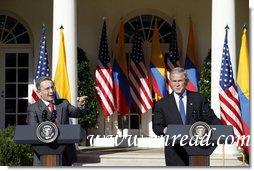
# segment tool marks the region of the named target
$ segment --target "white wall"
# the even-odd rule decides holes
[[[32,41],[34,44],[34,59],[35,57],[34,64],[35,68],[37,67],[39,52],[39,43],[42,24],[46,24],[45,25],[47,29],[47,42],[49,57],[51,57],[51,55],[52,49],[51,51],[52,43],[52,29],[53,2],[52,0],[35,0],[37,1],[29,0],[0,0],[0,13],[1,15],[1,11],[7,11],[13,13],[19,17],[16,19],[20,19],[26,22],[24,25],[29,27],[31,30],[33,37],[31,37]],[[30,78],[30,83],[32,83],[33,79],[34,78]],[[50,63],[51,65],[51,61],[49,61]]]
[[[178,44],[182,47],[184,58],[187,44],[186,43],[188,37],[189,21],[188,19],[190,15],[192,17],[196,41],[198,52],[198,56],[202,57],[206,57],[208,50],[211,46],[210,42],[211,28],[210,30],[211,22],[211,5],[210,0],[195,0],[195,4],[193,1],[187,0],[176,1],[176,0],[161,1],[149,0],[142,1],[126,0],[127,1],[111,0],[104,1],[100,0],[89,0],[87,1],[78,1],[78,45],[85,49],[89,58],[93,59],[97,57],[97,53],[99,44],[99,32],[101,31],[102,19],[103,16],[107,18],[109,43],[111,41],[111,49],[113,43],[115,40],[115,36],[118,29],[119,22],[121,17],[127,17],[134,13],[140,13],[146,11],[155,11],[159,11],[169,18],[175,16],[177,25],[181,32],[182,44]],[[96,67],[96,60],[91,61],[91,66]],[[197,10],[196,8],[197,6],[202,7]]]

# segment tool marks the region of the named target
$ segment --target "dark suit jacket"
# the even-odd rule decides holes
[[[55,103],[57,114],[57,119],[59,124],[69,124],[69,117],[76,118],[78,118],[85,114],[85,109],[81,109],[77,107],[73,106],[65,99],[58,99]],[[42,122],[42,113],[45,109],[48,113],[49,118],[51,114],[51,113],[48,108],[42,100],[39,100],[39,101],[33,104],[29,105],[27,109],[28,113],[28,118],[29,124],[38,124]],[[74,145],[75,144],[71,144],[66,146],[65,151],[63,155],[63,165],[70,165],[73,163],[77,160],[76,149]],[[39,160],[39,156],[35,154],[34,157],[34,165],[41,165],[41,164]]]
[[[159,136],[164,135],[163,131],[165,127],[169,124],[183,124],[173,93],[163,98],[154,104],[154,109],[153,130],[155,134]],[[206,114],[207,123],[216,125],[221,124],[220,120],[216,116],[213,111],[209,106],[207,99],[202,94],[195,92],[187,91],[187,95],[186,118],[186,125],[195,123],[197,120],[199,114],[200,117],[203,112],[207,113]],[[165,146],[165,157],[167,166],[180,166],[189,165],[189,157],[183,148],[179,146]]]

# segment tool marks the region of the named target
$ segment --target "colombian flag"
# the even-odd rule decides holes
[[[155,22],[155,25],[152,38],[152,44],[151,53],[150,66],[151,74],[152,86],[154,93],[156,93],[159,99],[163,97],[167,94],[166,83],[166,74],[165,65],[164,56],[161,49],[159,38],[159,33],[157,25],[157,22]]]
[[[193,27],[191,18],[190,17],[189,32],[188,41],[186,57],[185,64],[185,70],[186,70],[188,75],[189,81],[186,88],[191,91],[193,91],[197,92],[198,90],[198,84],[200,79],[200,75],[198,70],[200,66],[198,58],[196,52],[194,36]]]
[[[113,66],[113,81],[114,85],[115,105],[116,110],[119,114],[124,115],[130,112],[130,91],[128,79],[128,74],[127,61],[125,53],[125,48],[124,43],[125,45],[124,38],[124,26],[123,21],[121,21],[118,38],[116,55],[114,59]]]
[[[247,39],[247,30],[245,27],[243,30],[241,46],[240,51],[238,68],[237,81],[237,85],[240,103],[241,109],[242,119],[243,131],[245,135],[249,135],[250,119],[250,106],[249,101],[250,103],[249,94],[249,57]],[[244,147],[245,152],[248,152],[248,148],[246,147]]]
[[[63,29],[61,29],[60,32],[60,40],[59,53],[57,66],[54,81],[56,89],[57,96],[60,98],[62,98],[67,99],[70,103],[71,101],[71,95],[69,81],[67,69],[66,60],[66,55],[65,46]]]

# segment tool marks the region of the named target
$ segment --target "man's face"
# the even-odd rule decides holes
[[[181,94],[185,91],[187,83],[185,76],[183,73],[176,73],[172,75],[171,76],[170,80],[171,79],[170,83],[172,88],[174,92],[180,95]]]
[[[49,80],[46,80],[40,83],[40,90],[39,88],[38,92],[42,99],[49,102],[53,102],[54,98],[55,89],[54,84],[53,82]]]

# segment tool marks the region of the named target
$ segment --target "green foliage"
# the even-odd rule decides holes
[[[89,65],[89,61],[86,57],[86,54],[82,49],[78,48],[78,95],[81,96],[85,95],[89,97],[87,98],[86,103],[86,113],[88,114],[80,119],[80,124],[86,129],[94,127],[98,126],[97,125],[97,118],[99,114],[98,110],[97,109],[97,100],[95,94],[95,83],[92,78],[90,71]]]
[[[16,144],[13,139],[15,130],[15,127],[8,127],[0,131],[0,165],[3,166],[31,166],[33,162],[33,151],[31,146],[30,145]]]
[[[199,84],[200,85],[199,90],[199,92],[203,94],[207,97],[209,102],[210,102],[211,98],[211,50],[209,49],[208,55],[205,60],[204,63],[203,68],[201,72],[201,76]]]

